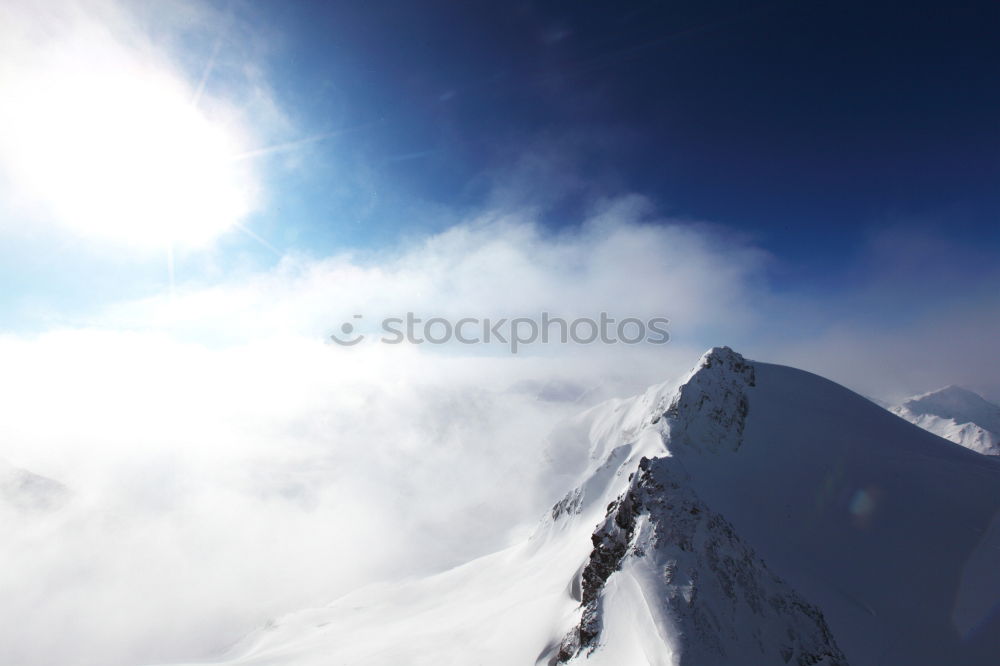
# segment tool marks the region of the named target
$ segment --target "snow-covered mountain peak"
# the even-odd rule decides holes
[[[637,666],[803,664],[821,665],[946,664],[969,666],[995,662],[1000,650],[1000,621],[995,611],[1000,589],[995,555],[1000,549],[1000,461],[953,446],[906,423],[853,392],[808,372],[745,359],[729,348],[710,349],[686,377],[654,386],[634,398],[606,402],[573,419],[550,438],[549,462],[561,488],[574,488],[546,515],[530,540],[430,577],[361,588],[324,607],[293,614],[251,635],[222,662],[230,666],[319,666],[331,663],[378,666],[460,664],[551,666],[566,661],[594,666]]]
[[[698,370],[710,368],[718,366],[722,366],[729,371],[736,372],[743,372],[744,368],[749,362],[739,353],[724,345],[711,348],[704,353],[700,359],[695,369],[691,374],[695,374]]]
[[[1000,431],[1000,407],[987,401],[975,392],[953,385],[912,398],[902,404],[913,412],[954,419],[959,422],[973,422],[987,429]]]
[[[890,410],[895,414],[927,430],[977,452],[989,455],[1000,455],[1000,406],[991,403],[972,391],[953,385],[911,398]]]
[[[696,368],[681,385],[663,416],[666,420],[673,453],[678,453],[682,450],[705,451],[715,453],[735,451],[740,445],[748,409],[747,389],[756,385],[754,365],[728,347],[716,347],[704,354]]]
[[[679,380],[654,385],[642,394],[627,400],[610,401],[589,410],[574,430],[585,430],[591,440],[589,463],[575,488],[553,507],[552,519],[557,520],[566,515],[585,514],[590,521],[596,518],[588,509],[600,511],[625,490],[629,474],[635,470],[641,456],[652,458],[703,451],[715,453],[736,450],[739,446],[747,413],[747,389],[755,384],[754,365],[729,347],[715,347],[705,353],[691,371]]]

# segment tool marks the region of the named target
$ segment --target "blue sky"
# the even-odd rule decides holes
[[[435,235],[485,216],[519,215],[556,244],[614,201],[642,198],[641,225],[686,226],[737,252],[750,248],[759,258],[746,273],[761,321],[732,335],[740,341],[803,342],[851,325],[853,336],[907,337],[941,316],[968,321],[995,312],[1000,241],[998,173],[1000,76],[1000,9],[993,3],[809,2],[465,3],[443,2],[118,2],[95,0],[68,4],[64,14],[44,14],[16,1],[7,10],[24,32],[4,50],[8,85],[29,73],[55,90],[72,79],[46,59],[65,50],[69,61],[112,63],[108,100],[75,108],[78,90],[24,104],[7,128],[0,254],[0,323],[7,332],[28,333],[105,321],[107,310],[167,292],[236,283],[292,263],[350,253],[369,265],[413,251]],[[180,91],[210,127],[168,170],[156,154],[190,138],[166,117],[122,133],[116,126],[144,112],[138,83],[163,77],[163,88]],[[169,182],[210,159],[196,154],[221,126],[240,172],[205,172],[204,178],[238,194],[234,200],[205,204]],[[61,189],[78,180],[98,194],[70,192],[93,210],[86,220],[70,220]],[[68,134],[30,127],[44,151],[17,139],[19,125],[41,115]],[[111,210],[122,219],[102,226],[108,202],[138,187],[138,201]],[[726,336],[727,323],[691,322],[693,339]],[[136,157],[128,142],[160,134],[169,137]],[[220,218],[225,224],[192,244],[187,234]],[[188,221],[183,233],[163,230],[162,210],[167,219]],[[104,142],[77,145],[75,137],[92,133]],[[68,162],[56,184],[43,175]],[[112,164],[101,163],[104,144],[112,144]],[[133,78],[114,79],[118,70],[134,70]],[[198,218],[205,207],[222,214]]]
[[[495,174],[514,167],[524,150],[556,153],[555,174],[535,174],[551,180],[546,224],[572,225],[590,198],[635,191],[653,198],[668,214],[716,222],[757,234],[765,246],[787,258],[826,267],[842,264],[872,227],[902,224],[946,228],[951,236],[996,241],[998,131],[996,121],[1000,51],[994,36],[1000,16],[992,3],[815,3],[426,3],[380,2],[361,6],[354,3],[289,3],[265,18],[288,35],[283,56],[274,63],[277,86],[316,128],[355,128],[341,145],[371,168],[377,180],[395,193],[449,206],[480,204],[493,191]],[[408,222],[394,219],[366,227],[370,238],[386,223],[393,232]]]

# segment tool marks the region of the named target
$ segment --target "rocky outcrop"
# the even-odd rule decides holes
[[[582,612],[579,624],[564,638],[558,653],[559,662],[568,662],[599,647],[605,618],[604,591],[612,576],[632,575],[641,579],[645,596],[659,601],[661,614],[671,626],[670,633],[678,638],[669,648],[681,666],[709,666],[713,664],[754,664],[839,665],[847,662],[834,640],[821,612],[774,575],[724,518],[705,505],[686,484],[677,462],[669,458],[642,459],[626,493],[609,506],[606,518],[592,536],[593,549],[582,575]]]
[[[697,367],[679,389],[667,409],[662,415],[668,427],[672,450],[687,449],[717,453],[737,450],[741,442],[749,407],[747,389],[755,386],[755,372],[752,363],[728,347],[717,347],[704,354]],[[660,414],[653,418],[654,424],[660,420]]]

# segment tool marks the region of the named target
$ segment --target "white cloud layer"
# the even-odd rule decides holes
[[[0,662],[24,664],[132,664],[214,655],[272,614],[326,601],[365,582],[440,569],[501,546],[526,529],[564,489],[569,471],[546,458],[547,436],[552,427],[598,399],[629,394],[683,371],[707,345],[730,344],[759,359],[794,362],[863,389],[886,382],[885,367],[923,367],[925,371],[898,381],[947,383],[945,375],[991,364],[989,358],[949,367],[950,361],[989,345],[976,331],[997,324],[971,315],[983,302],[957,307],[937,327],[921,323],[906,336],[866,324],[860,315],[829,325],[800,301],[771,293],[764,279],[768,256],[712,227],[649,220],[649,206],[638,197],[605,202],[578,230],[544,233],[529,215],[491,213],[437,235],[377,254],[287,258],[273,270],[211,285],[183,284],[174,295],[119,305],[84,328],[0,341],[0,457],[65,483],[74,493],[67,507],[49,515],[2,508],[7,534],[0,552],[0,580],[5,593],[0,609]],[[543,310],[564,316],[667,316],[674,340],[666,346],[540,345],[514,357],[504,348],[391,346],[374,343],[347,348],[325,342],[326,334],[357,312],[373,319],[408,311],[440,316],[533,316]],[[826,304],[834,311],[846,311],[848,299]]]
[[[378,317],[408,311],[445,316],[535,316],[543,309],[562,316],[668,316],[678,332],[748,319],[746,287],[761,269],[761,252],[727,243],[708,229],[644,224],[645,202],[631,197],[602,206],[580,231],[549,235],[524,216],[492,214],[405,248],[371,257],[289,258],[273,271],[207,287],[187,286],[170,296],[115,307],[90,328],[1,340],[0,457],[68,485],[74,499],[52,515],[4,509],[9,531],[0,558],[5,598],[0,605],[0,626],[15,627],[0,642],[0,662],[30,665],[48,663],[127,664],[211,655],[275,613],[325,601],[366,581],[439,569],[501,546],[525,530],[563,490],[568,472],[546,464],[546,436],[553,425],[600,398],[626,394],[680,371],[700,351],[681,340],[664,346],[542,346],[512,357],[505,348],[388,346],[376,343],[345,348],[325,342],[326,333],[355,312]]]

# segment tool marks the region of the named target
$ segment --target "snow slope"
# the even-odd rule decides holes
[[[608,515],[593,536],[594,548],[582,576],[583,613],[579,625],[566,635],[556,659],[563,662],[582,656],[590,663],[613,665],[627,663],[711,665],[741,663],[847,664],[820,612],[776,577],[734,531],[731,525],[696,496],[675,459],[667,457],[652,459],[642,458],[626,493],[609,507]]]
[[[1000,655],[1000,625],[996,612],[1000,596],[1000,462],[956,446],[901,420],[858,395],[818,376],[790,368],[755,362],[756,386],[746,389],[749,413],[740,449],[725,455],[680,451],[694,487],[709,506],[723,514],[776,572],[823,611],[834,636],[852,664],[996,664]]]
[[[709,351],[687,378],[653,387],[635,398],[604,403],[581,415],[552,440],[551,460],[579,480],[524,543],[430,578],[363,588],[324,607],[295,613],[256,632],[215,663],[263,666],[434,664],[555,664],[559,662],[629,665],[796,664],[987,664],[1000,662],[1000,462],[953,445],[898,418],[854,393],[812,374],[785,367],[749,362],[725,347]]]
[[[955,386],[949,386],[942,389],[911,398],[898,406],[891,408],[893,413],[931,432],[979,453],[990,455],[1000,455],[1000,407],[987,401],[974,392]]]

